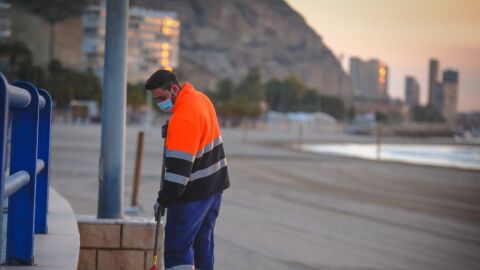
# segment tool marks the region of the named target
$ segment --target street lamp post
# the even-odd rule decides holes
[[[127,30],[128,22],[128,0],[107,0],[107,7],[104,70],[103,83],[102,110],[101,151],[99,166],[99,188],[98,211],[98,218],[122,218],[124,180],[125,138],[126,86]]]

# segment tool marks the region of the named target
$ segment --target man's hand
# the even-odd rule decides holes
[[[167,208],[173,204],[179,198],[180,198],[183,193],[185,189],[185,186],[171,182],[167,181],[165,181],[163,186],[161,190],[158,191],[158,195],[157,200],[158,203],[165,208]]]
[[[158,221],[158,219],[161,217],[159,216],[164,216],[165,214],[165,208],[163,207],[157,202],[154,206],[154,212],[155,220]]]

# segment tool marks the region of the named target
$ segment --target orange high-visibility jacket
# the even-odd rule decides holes
[[[214,106],[206,95],[194,89],[190,83],[184,83],[176,99],[169,124],[166,139],[166,169],[163,186],[161,192],[168,193],[169,201],[162,203],[167,205],[178,199],[185,201],[199,200],[220,192],[229,187],[229,180],[227,168],[227,163],[223,147],[221,134]]]

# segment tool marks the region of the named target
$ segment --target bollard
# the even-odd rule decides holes
[[[243,123],[243,130],[242,139],[242,143],[245,143],[243,144],[247,143],[248,131],[249,127],[248,126],[249,123],[247,122],[248,123]]]
[[[377,125],[377,144],[376,142],[377,148],[377,161],[380,161],[381,159],[381,143],[382,131],[380,125]]]
[[[304,130],[303,122],[299,122],[299,145],[302,145],[303,144]]]
[[[145,132],[141,131],[138,133],[137,146],[135,165],[135,168],[133,180],[133,186],[131,202],[131,207],[133,207],[137,206],[138,193],[140,182],[141,173],[142,161],[143,148],[144,140],[144,133]]]

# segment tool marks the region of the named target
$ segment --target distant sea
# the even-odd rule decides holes
[[[395,161],[415,164],[430,165],[444,167],[450,167],[466,169],[480,170],[480,146],[450,145],[430,145],[400,144],[382,144],[380,148],[380,159],[387,161]],[[376,144],[351,144],[305,144],[297,146],[300,150],[318,153],[354,157],[373,160],[377,160],[377,148]]]

